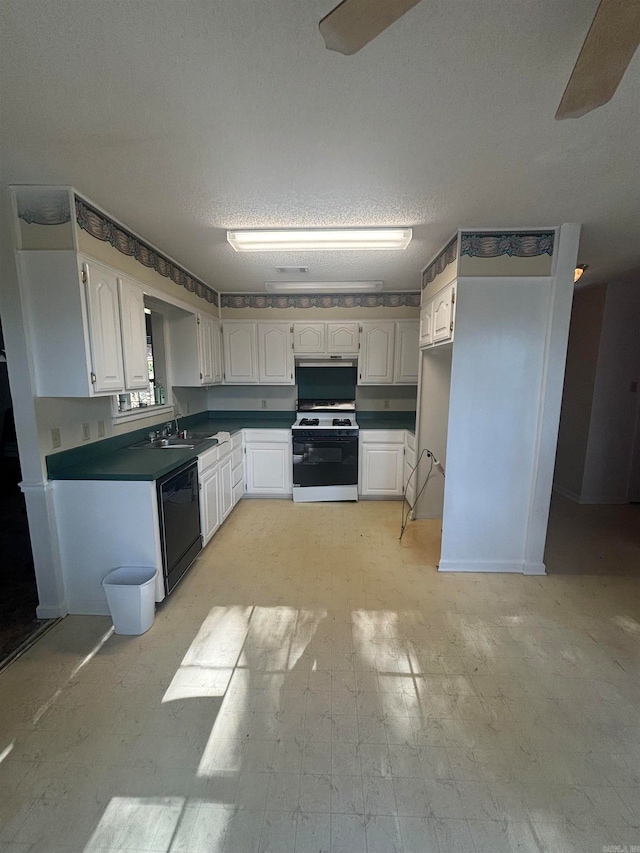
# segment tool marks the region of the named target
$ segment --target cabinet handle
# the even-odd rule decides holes
[[[85,283],[87,282],[87,274],[85,266],[83,264],[82,268],[81,275],[82,282]]]
[[[90,377],[91,382],[94,383],[97,381],[96,376],[97,375],[93,372],[91,372]]]
[[[453,331],[454,326],[453,321],[450,324],[450,331]]]

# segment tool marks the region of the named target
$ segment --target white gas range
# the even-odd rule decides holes
[[[293,471],[293,502],[305,502],[358,500],[358,427],[355,417],[355,401],[299,400],[296,421],[292,427]]]

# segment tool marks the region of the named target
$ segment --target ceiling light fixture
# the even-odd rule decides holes
[[[574,274],[574,284],[580,279],[582,275],[589,266],[586,264],[581,264],[576,266]]]
[[[340,228],[336,229],[254,230],[227,231],[227,239],[236,252],[250,252],[314,250],[332,251],[337,250],[405,250],[412,238],[412,228]]]
[[[383,290],[383,281],[281,281],[273,282],[267,281],[264,286],[268,292],[319,292],[323,291],[328,292],[371,292]]]

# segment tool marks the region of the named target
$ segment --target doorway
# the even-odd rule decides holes
[[[0,600],[0,669],[55,620],[36,619],[38,596],[24,495],[20,489],[21,474],[4,343],[0,324],[0,571],[0,586],[2,593]]]

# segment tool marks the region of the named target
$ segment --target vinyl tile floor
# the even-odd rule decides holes
[[[0,852],[156,851],[160,853],[339,853],[597,853],[640,846],[640,588],[638,578],[437,574],[438,522],[413,522],[399,544],[399,503],[315,504],[242,500],[172,596],[158,611],[153,628],[141,637],[115,636],[108,617],[67,617],[0,676]]]

